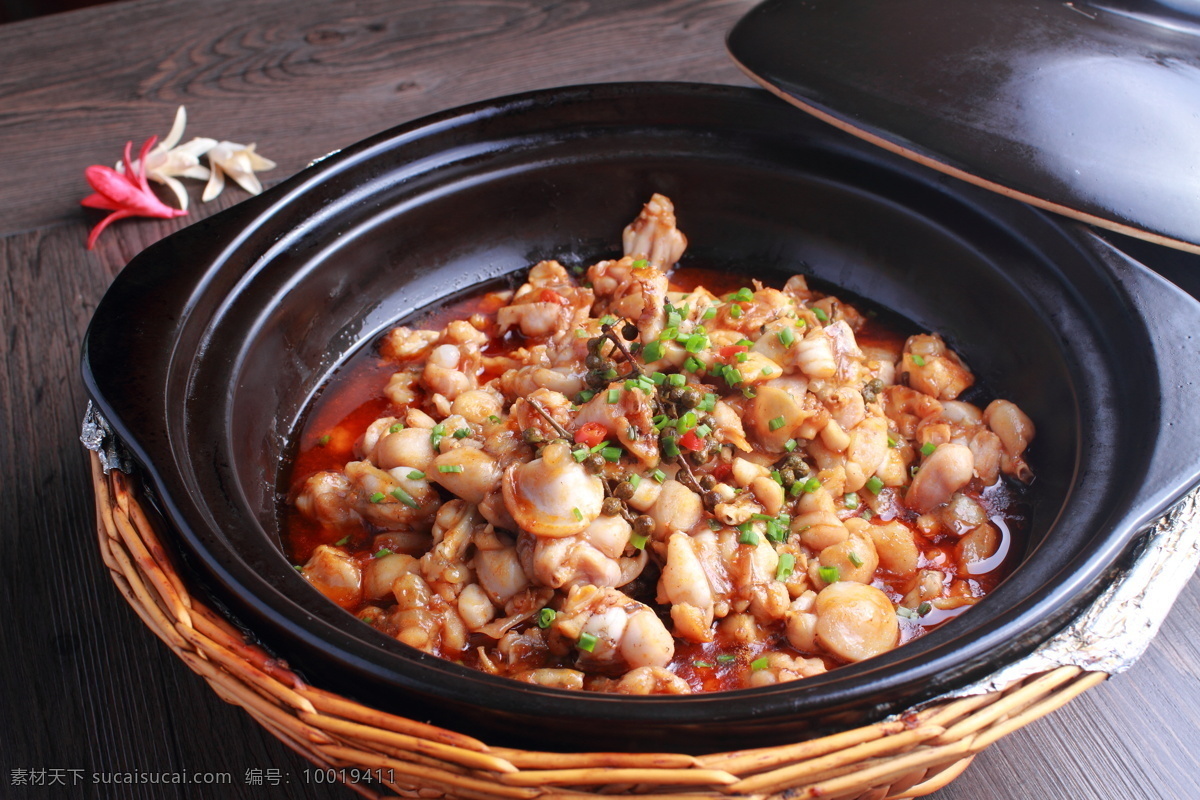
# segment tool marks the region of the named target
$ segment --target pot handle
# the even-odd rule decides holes
[[[156,443],[140,441],[145,431],[162,430],[167,411],[166,404],[168,358],[142,360],[132,369],[129,362],[173,339],[175,331],[186,322],[194,298],[212,279],[211,268],[225,251],[246,233],[248,227],[271,203],[266,194],[247,200],[167,236],[137,254],[115,278],[95,310],[83,340],[81,366],[85,387],[104,417],[111,422],[118,439],[129,445],[140,462],[148,464],[147,452]],[[157,423],[146,416],[158,417]]]
[[[1087,236],[1094,252],[1109,265],[1128,294],[1131,304],[1144,322],[1152,349],[1157,385],[1145,389],[1158,392],[1157,436],[1146,445],[1153,447],[1148,470],[1142,481],[1145,492],[1139,503],[1143,516],[1133,528],[1135,534],[1200,481],[1200,411],[1195,403],[1200,391],[1200,302],[1089,230]]]

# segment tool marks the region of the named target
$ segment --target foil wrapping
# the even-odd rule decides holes
[[[986,679],[940,696],[923,705],[937,704],[952,699],[1002,690],[1026,678],[1065,666],[1073,666],[1114,675],[1131,667],[1146,650],[1177,598],[1200,564],[1200,487],[1195,487],[1146,530],[1138,539],[1134,557],[1090,606],[1064,629],[1028,656],[995,672]]]
[[[126,474],[132,474],[134,467],[134,462],[109,423],[89,400],[82,424],[80,439],[86,448],[97,453],[101,462],[104,474],[108,474],[111,470],[116,469]]]

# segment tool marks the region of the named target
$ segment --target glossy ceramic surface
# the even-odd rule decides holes
[[[730,53],[749,74],[794,104],[870,141],[945,172],[1036,205],[1151,241],[1200,252],[1200,3],[1190,0],[1082,2],[914,0],[882,3],[869,0],[767,0],[742,19],[727,37]]]
[[[1190,334],[1200,320],[1200,305],[1078,226],[919,167],[813,120],[763,91],[689,84],[623,84],[557,89],[482,103],[403,125],[331,156],[262,195],[161,241],[129,263],[98,307],[85,343],[84,374],[91,394],[145,469],[148,484],[197,573],[258,634],[312,681],[381,707],[509,743],[555,749],[706,751],[774,744],[860,724],[985,675],[1029,652],[1087,604],[1121,562],[1142,525],[1200,476],[1200,420],[1187,412],[1200,351]],[[289,445],[309,399],[338,365],[407,314],[465,290],[521,272],[543,257],[583,265],[618,250],[617,234],[654,190],[672,196],[690,243],[685,262],[778,280],[798,270],[903,313],[921,328],[941,331],[981,378],[1026,409],[1040,429],[1030,462],[1037,475],[1026,556],[1015,573],[982,603],[952,623],[882,657],[789,685],[696,697],[630,697],[573,693],[502,680],[424,655],[365,626],[314,591],[287,562],[278,546],[278,492]]]

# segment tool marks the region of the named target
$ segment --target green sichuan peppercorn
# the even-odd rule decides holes
[[[624,506],[621,500],[614,496],[604,498],[602,509],[602,514],[606,516],[613,517],[619,516]]]

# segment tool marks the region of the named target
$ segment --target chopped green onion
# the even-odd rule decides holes
[[[710,530],[716,531],[720,530],[721,526],[720,522],[714,518],[710,517],[707,521]]]
[[[422,480],[426,478],[425,473],[419,470],[414,469],[407,475],[408,479],[413,480]]]
[[[928,602],[922,602],[915,611],[919,616],[923,616],[929,613],[932,609],[932,605]]]
[[[816,316],[819,321],[823,322],[827,322],[829,318],[826,312],[818,307],[811,309],[815,317]]]
[[[684,369],[690,372],[698,372],[703,368],[704,364],[693,356],[689,356],[683,365]]]
[[[834,583],[840,581],[840,570],[835,566],[819,567],[818,573],[821,580],[828,584]]]
[[[391,491],[391,495],[399,501],[412,508],[418,508],[419,505],[411,495],[402,488],[398,487]]]
[[[651,477],[657,482],[661,484],[664,483],[667,477],[665,473],[661,469],[657,469],[651,473]]]
[[[572,514],[577,521],[582,521],[584,518],[582,513],[578,507],[572,507]]]
[[[303,572],[304,567],[300,565],[293,565],[294,569],[299,572]]]
[[[667,379],[667,373],[658,372],[650,375],[650,379],[653,384],[657,386],[663,385]]]
[[[430,439],[432,449],[436,452],[440,452],[440,444],[445,435],[445,427],[444,423],[439,423],[431,429]]]
[[[591,451],[586,447],[582,447],[571,452],[577,462],[581,462],[587,458]]]
[[[502,419],[497,415],[489,415],[487,419],[490,422],[494,424],[498,424],[502,422]]]
[[[744,352],[736,353],[735,360],[739,363],[745,363],[749,357],[748,353]]]
[[[636,550],[644,550],[648,540],[648,536],[644,534],[634,533],[630,537],[629,542]]]
[[[762,368],[761,373],[764,376],[768,376],[772,375],[774,371],[771,367],[767,366]]]
[[[791,346],[795,340],[795,336],[791,327],[786,327],[778,332],[777,336],[781,345],[786,348]]]
[[[920,451],[924,456],[929,456],[935,451],[937,446],[931,442],[927,442],[921,446]]]
[[[589,332],[584,329],[576,329],[575,334],[576,338],[586,338],[589,336]]]
[[[611,326],[615,324],[617,320],[615,316],[609,315],[605,315],[600,319],[600,323],[602,326],[606,325]]]
[[[769,421],[769,428],[771,431],[775,431],[784,426],[786,423],[785,417],[781,415],[774,418]]]
[[[602,449],[601,454],[607,461],[615,463],[619,461],[624,451],[619,447],[610,446]]]
[[[589,653],[593,652],[598,640],[596,636],[586,632],[582,632],[577,642],[577,647],[581,650]]]
[[[741,390],[744,397],[748,399],[753,399],[756,395],[755,389],[751,386],[746,386]]]
[[[770,475],[771,480],[782,486],[783,482],[781,474],[779,470],[773,470]]]
[[[712,668],[714,665],[708,661],[700,660],[693,661],[693,666],[696,668]]]
[[[743,313],[743,309],[738,305],[731,305],[729,312],[729,316],[734,319],[737,319],[741,317]]]
[[[763,656],[754,660],[750,664],[752,671],[760,671],[768,668],[769,664],[768,656]]]
[[[632,262],[631,267],[636,270],[645,269],[650,266],[650,262],[646,259],[637,259]]]
[[[387,555],[391,555],[393,551],[385,547],[377,551],[373,556],[375,558],[381,558]]]
[[[864,563],[861,557],[857,553],[853,551],[849,553],[848,558],[852,564],[856,567],[861,567]]]
[[[454,438],[458,439],[462,439],[468,437],[471,433],[470,429],[466,428],[460,428],[455,430],[453,434]]]
[[[703,397],[701,404],[698,407],[703,411],[710,412],[714,410],[717,399],[717,395],[714,393],[706,393]]]
[[[660,414],[652,418],[652,423],[656,430],[660,431],[671,422],[670,418],[665,414]]]
[[[859,508],[859,497],[857,493],[852,492],[846,494],[843,499],[844,501],[844,506],[848,509],[853,510]]]
[[[743,302],[749,302],[754,300],[754,295],[752,290],[747,287],[742,287],[736,292],[728,296],[728,299],[732,301]]]
[[[797,445],[797,441],[793,438],[786,441],[784,447],[787,452],[792,452],[796,449]]]
[[[578,395],[578,402],[582,404],[587,402],[591,400],[595,395],[595,391],[591,390],[582,390]]]
[[[642,352],[642,356],[645,363],[650,363],[663,358],[664,348],[661,342],[655,341],[646,345]]]
[[[708,424],[704,424],[699,426],[695,429],[698,436],[702,438],[706,438],[710,434],[712,433],[712,429]]]
[[[739,544],[758,545],[760,542],[759,536],[755,531],[747,529],[748,530],[742,530],[738,538]]]
[[[661,441],[661,448],[664,456],[668,458],[675,458],[679,456],[680,452],[677,440],[672,436],[665,436]]]
[[[753,347],[754,342],[746,338],[743,338],[734,343],[737,346]]]
[[[619,402],[621,393],[619,389],[609,389],[607,393],[606,400],[607,404],[615,404]]]
[[[702,321],[707,321],[713,319],[717,315],[717,311],[716,307],[709,307],[702,316]]]
[[[874,515],[873,511],[867,507],[862,514],[862,518],[866,520],[870,520]]]
[[[872,476],[865,484],[866,488],[873,494],[878,495],[884,486],[883,481],[877,476]]]
[[[729,654],[723,654],[717,656],[716,660],[720,663],[729,663],[737,659],[735,655]]]
[[[795,558],[793,554],[789,553],[783,553],[779,555],[776,572],[776,579],[780,581],[784,581],[793,574],[795,565]]]
[[[544,606],[539,612],[537,622],[539,628],[545,629],[549,628],[557,616],[557,612],[553,609]]]
[[[821,487],[821,484],[818,478],[813,477],[806,480],[802,486],[803,491],[811,494]]]
[[[766,524],[766,535],[769,540],[776,543],[781,543],[787,539],[787,529],[776,520],[769,520]]]
[[[634,473],[629,476],[628,480],[634,489],[636,491],[639,486],[642,479],[640,475]]]
[[[889,432],[887,436],[887,444],[889,448],[893,448],[897,447],[899,443],[897,439]]]
[[[439,473],[463,473],[463,465],[439,465],[438,468]]]
[[[680,373],[673,373],[668,376],[668,381],[671,387],[683,387],[686,383],[686,377]]]
[[[351,541],[351,537],[349,534],[339,539],[336,543],[335,541],[335,546],[343,546]]]
[[[383,492],[375,492],[370,496],[369,501],[372,503],[378,504],[384,500],[386,496]]]
[[[397,422],[392,424],[389,428],[389,433],[395,433],[405,428],[404,423],[400,422]]]
[[[686,411],[679,419],[676,423],[676,429],[682,435],[695,428],[698,423],[698,418],[694,411]]]
[[[909,619],[915,619],[919,615],[912,609],[906,608],[908,607],[898,606],[896,610],[897,615]]]
[[[672,309],[667,312],[667,318],[666,323],[668,327],[677,327],[682,323],[682,318],[680,314],[677,310]]]
[[[926,362],[925,358],[919,354],[911,354],[911,359],[916,366],[925,366]]]
[[[619,375],[615,368],[608,368],[603,374],[603,378],[608,381],[613,381],[617,379]]]
[[[685,344],[685,350],[690,353],[694,354],[699,352],[705,348],[708,343],[706,335],[702,330],[691,335]]]

